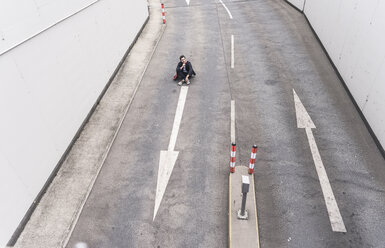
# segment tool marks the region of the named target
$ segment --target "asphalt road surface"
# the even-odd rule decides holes
[[[223,0],[191,0],[189,5],[183,0],[166,0],[167,26],[127,115],[77,224],[67,247],[71,248],[78,242],[86,242],[90,248],[143,247],[228,247],[228,181],[231,134],[230,125],[231,100],[235,101],[235,138],[237,145],[237,165],[248,166],[252,144],[258,145],[255,173],[255,182],[261,247],[385,247],[385,162],[353,104],[303,16],[283,0]],[[172,78],[180,54],[185,54],[197,73],[188,89],[174,148],[179,153],[154,219],[154,210],[158,180],[160,152],[168,150],[181,89]],[[293,91],[294,89],[315,126],[311,130],[331,186],[346,232],[333,231],[315,163],[314,151],[310,149],[308,136],[304,128],[298,128]]]

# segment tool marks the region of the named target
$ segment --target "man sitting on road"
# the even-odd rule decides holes
[[[180,57],[180,61],[177,66],[176,71],[176,79],[181,79],[181,80],[178,84],[180,87],[185,81],[188,86],[190,83],[190,79],[191,77],[196,75],[196,74],[193,69],[192,64],[188,61],[187,60],[184,55],[181,55]]]

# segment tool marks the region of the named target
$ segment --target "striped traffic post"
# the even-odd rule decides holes
[[[164,4],[162,2],[161,7],[162,5],[162,12],[163,24],[165,24],[166,23],[165,16]]]
[[[251,174],[253,174],[254,166],[255,164],[256,154],[258,147],[255,145],[253,145],[252,150],[250,161],[249,169],[248,173]]]
[[[230,172],[233,173],[235,172],[235,163],[236,149],[236,145],[237,144],[233,143],[231,145],[231,150],[230,165]]]

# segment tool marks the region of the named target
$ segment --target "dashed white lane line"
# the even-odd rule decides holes
[[[328,213],[333,232],[347,232],[341,215],[331,186],[324,166],[312,131],[313,128],[316,128],[308,113],[299,98],[294,89],[293,90],[294,98],[297,120],[297,128],[305,128],[306,132],[313,159],[319,179],[324,198]]]
[[[234,35],[231,35],[231,67],[233,70],[234,66]]]
[[[235,101],[233,100],[231,100],[231,143],[235,143]]]
[[[223,6],[226,10],[227,11],[230,18],[231,19],[233,19],[233,17],[231,13],[227,7],[223,2],[224,1],[220,0],[219,1]]]

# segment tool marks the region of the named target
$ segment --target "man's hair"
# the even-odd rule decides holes
[[[184,57],[186,56],[182,55],[178,58],[181,60],[182,58],[186,58]]]

